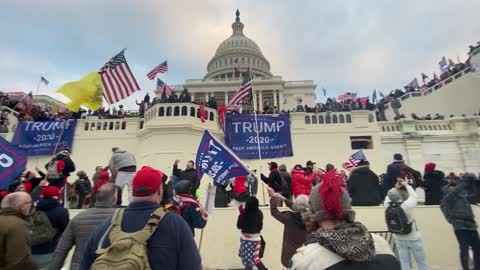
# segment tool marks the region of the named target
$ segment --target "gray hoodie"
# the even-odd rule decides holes
[[[121,168],[136,166],[136,161],[134,155],[129,152],[124,150],[118,149],[116,149],[113,153],[109,163],[109,167],[112,172],[116,170],[117,169],[123,169]]]

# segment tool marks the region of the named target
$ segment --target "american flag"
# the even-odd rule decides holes
[[[228,107],[231,107],[237,105],[243,100],[247,98],[250,100],[254,97],[252,93],[253,89],[253,77],[250,68],[249,68],[247,72],[244,73],[243,78],[244,78],[243,82],[240,87],[232,98],[230,102]]]
[[[159,65],[152,69],[147,75],[148,79],[153,80],[158,73],[164,73],[168,71],[168,65],[166,60]]]
[[[8,95],[9,100],[13,101],[17,101],[15,108],[23,112],[30,112],[33,106],[32,93],[28,94],[27,94],[23,92],[9,92]]]
[[[46,85],[50,84],[49,83],[49,81],[42,76],[41,77],[40,82],[45,84]]]
[[[360,150],[350,156],[347,161],[342,164],[342,167],[345,169],[350,170],[358,166],[358,163],[363,160],[366,160],[366,156],[364,155],[363,150]]]
[[[445,56],[444,55],[439,63],[440,69],[443,73],[444,72],[448,71],[449,67],[447,60]]]
[[[354,93],[347,92],[338,96],[338,100],[342,101],[355,99],[357,95],[358,94]]]
[[[102,85],[104,90],[103,94],[106,100],[110,104],[118,103],[117,102],[126,98],[131,95],[136,91],[141,90],[127,63],[124,54],[125,49],[118,54],[109,60],[99,71],[99,73],[101,76]]]
[[[172,89],[165,83],[160,79],[157,79],[157,87],[155,92],[158,94],[161,94],[164,90],[167,96],[171,95],[172,91]]]

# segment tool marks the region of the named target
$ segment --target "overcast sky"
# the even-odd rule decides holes
[[[0,91],[35,91],[41,74],[50,81],[50,86],[40,86],[39,94],[51,94],[65,82],[77,80],[91,71],[96,71],[110,58],[125,47],[127,60],[142,89],[142,93],[137,94],[124,102],[129,105],[155,88],[155,82],[147,79],[145,75],[152,67],[168,58],[170,72],[160,77],[170,84],[181,84],[188,79],[201,79],[206,73],[206,66],[220,43],[231,35],[235,9],[240,8],[242,21],[245,25],[244,33],[258,44],[271,66],[271,72],[288,80],[314,80],[317,86],[317,100],[324,100],[321,88],[327,88],[329,97],[347,91],[357,91],[362,95],[370,95],[374,88],[386,92],[401,87],[423,72],[430,76],[435,72],[439,73],[438,63],[442,56],[465,61],[469,45],[480,41],[480,24],[478,19],[480,0],[367,1],[363,0],[339,1],[286,1],[270,0],[212,1],[196,0],[154,1],[94,0],[72,1],[6,1],[0,1]]]

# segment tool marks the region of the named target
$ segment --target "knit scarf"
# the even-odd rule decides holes
[[[192,205],[197,209],[199,209],[200,212],[203,219],[206,220],[208,219],[208,214],[202,205],[191,195],[182,193],[174,196],[173,199],[181,208]]]
[[[346,223],[339,225],[332,229],[319,229],[312,233],[307,238],[307,244],[317,243],[349,261],[360,262],[364,262],[372,260],[375,255],[375,248],[372,236],[370,234],[365,226],[358,222],[353,223]]]

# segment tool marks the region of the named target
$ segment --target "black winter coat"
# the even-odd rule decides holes
[[[423,187],[425,191],[425,205],[440,205],[441,201],[443,197],[443,193],[442,188],[446,185],[445,179],[444,181],[445,176],[443,172],[436,170],[432,170],[434,171],[429,171],[424,174],[424,180]]]
[[[73,172],[76,170],[75,165],[71,158],[69,156],[61,154],[57,154],[54,158],[55,162],[56,161],[62,160],[65,164],[65,166],[62,173],[63,173],[63,175],[67,177],[71,175],[69,174]],[[47,169],[47,172],[50,164],[50,162],[45,165],[45,169]]]
[[[199,186],[199,181],[197,178],[197,173],[195,169],[190,169],[184,170],[178,169],[178,168],[175,164],[173,170],[173,175],[180,178],[180,180],[187,180],[191,182],[193,187],[193,193]],[[194,195],[196,194],[191,194]]]
[[[292,197],[291,196],[291,190],[289,190],[287,182],[282,177],[278,169],[273,169],[275,170],[271,170],[269,175],[267,178],[265,175],[261,174],[261,180],[271,187],[275,192],[280,193],[286,198]]]
[[[347,182],[348,190],[350,196],[352,200],[352,206],[377,206],[382,202],[379,178],[372,170],[365,166],[361,166],[354,169],[351,174]]]
[[[91,183],[88,177],[83,179],[78,179],[75,183],[76,187],[75,188],[79,195],[84,197],[85,196],[91,193],[92,189]]]
[[[243,213],[238,216],[237,224],[237,228],[241,230],[242,233],[254,234],[255,233],[260,233],[263,228],[263,213],[259,210],[257,211],[247,212]]]

